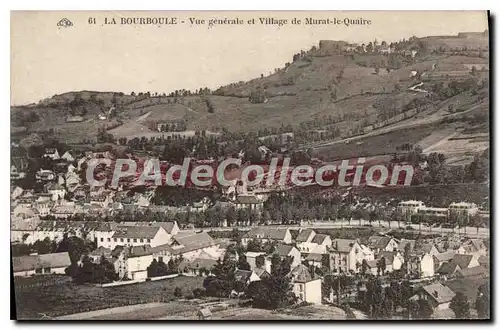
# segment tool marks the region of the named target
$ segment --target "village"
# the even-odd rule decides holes
[[[70,152],[59,155],[57,149],[47,148],[43,157],[52,161],[52,170],[39,169],[36,174],[42,188],[41,192],[13,186],[11,197],[12,208],[11,241],[13,248],[13,275],[17,279],[60,275],[82,285],[95,285],[112,288],[153,281],[168,281],[178,276],[203,278],[203,286],[195,289],[190,295],[225,298],[251,299],[262,308],[286,306],[286,301],[270,301],[253,293],[256,289],[277,277],[287,282],[295,304],[330,305],[341,309],[351,316],[351,307],[362,311],[355,315],[369,318],[386,317],[424,318],[434,314],[440,317],[455,318],[449,304],[458,295],[464,304],[474,306],[481,293],[480,285],[489,280],[489,237],[479,225],[466,229],[474,222],[487,223],[488,213],[474,203],[453,202],[447,208],[427,206],[422,201],[406,200],[383,204],[371,203],[365,199],[345,193],[343,202],[354,212],[329,220],[310,219],[290,222],[258,216],[259,222],[250,220],[253,214],[262,214],[272,192],[253,191],[240,184],[230,188],[215,203],[206,197],[180,207],[154,205],[151,201],[153,193],[150,189],[142,193],[91,186],[82,182],[80,172],[87,159],[110,154],[87,154],[78,159]],[[387,313],[375,302],[367,307],[360,302],[372,285],[379,285],[384,289],[405,284],[410,290],[405,302]],[[208,212],[223,213],[216,226],[198,228],[193,224],[172,221],[172,214],[187,213],[204,214]],[[221,211],[220,204],[240,212],[228,224],[229,214]],[[386,213],[375,208],[392,208],[392,219],[381,219]],[[463,281],[477,282],[473,293],[462,285]],[[13,166],[11,175],[14,180],[25,176]],[[373,210],[357,215],[368,219],[353,220],[359,210]],[[474,313],[484,316],[484,308]],[[422,222],[430,231],[422,230]],[[250,211],[248,218],[240,215]],[[426,300],[430,309],[420,302]],[[141,217],[146,211],[150,217]]]

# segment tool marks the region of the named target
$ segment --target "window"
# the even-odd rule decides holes
[[[158,259],[159,262],[163,262],[163,256],[159,256]]]
[[[133,242],[136,243],[137,243],[137,239],[133,239]]]
[[[104,240],[104,238],[101,237],[100,240],[102,243]]]
[[[107,238],[107,241],[110,242],[111,240],[111,238]]]
[[[117,238],[114,238],[114,242],[117,242]]]
[[[49,267],[47,267],[43,269],[43,273],[46,274],[50,274],[51,268]]]
[[[140,239],[140,243],[143,243],[145,241],[142,239]]]
[[[127,241],[127,243],[130,243],[130,238],[128,238]]]
[[[147,243],[151,243],[151,239],[147,239]]]
[[[38,268],[36,269],[35,270],[36,275],[37,274],[41,274],[42,272],[42,268]]]
[[[120,242],[124,242],[124,239],[122,238],[121,237]]]

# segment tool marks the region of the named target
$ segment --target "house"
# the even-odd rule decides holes
[[[310,253],[306,255],[305,260],[309,265],[320,268],[323,266],[323,254],[315,253]]]
[[[397,248],[397,250],[404,254],[406,252],[411,252],[414,250],[416,241],[414,240],[405,239],[401,239]]]
[[[300,264],[291,270],[288,276],[290,276],[293,287],[292,291],[298,299],[299,302],[306,302],[314,304],[322,304],[322,298],[321,279],[317,278],[315,274],[311,274],[308,268],[302,264]]]
[[[443,263],[447,262],[452,260],[455,253],[452,251],[448,251],[440,253],[439,253],[432,256],[433,258],[434,265],[434,269],[439,269]]]
[[[197,258],[191,261],[184,260],[179,264],[178,269],[183,275],[190,276],[206,276],[212,274],[213,267],[217,264],[217,260],[211,259],[201,258]]]
[[[377,256],[377,261],[384,257],[386,267],[385,271],[390,273],[391,272],[401,269],[402,264],[404,263],[404,259],[400,252],[396,251],[381,251]]]
[[[357,273],[362,262],[364,257],[363,251],[360,245],[356,240],[343,239],[334,239],[331,247],[328,251],[329,257],[329,267],[332,272],[344,273],[348,273],[352,272]]]
[[[234,277],[235,281],[236,281],[243,285],[241,286],[246,288],[252,282],[261,280],[260,279],[260,278],[256,273],[252,271],[244,270],[237,269],[236,271],[235,269]]]
[[[485,278],[489,276],[488,269],[482,266],[477,266],[471,268],[461,269],[457,271],[457,277],[460,278]]]
[[[40,170],[36,172],[35,177],[37,180],[46,181],[51,181],[55,179],[56,177],[53,171],[49,170],[40,169]]]
[[[54,183],[52,182],[45,185],[44,188],[47,193],[51,194],[51,198],[54,202],[60,199],[64,199],[64,197],[66,193],[66,191],[63,186],[58,183]]]
[[[452,261],[447,261],[449,262],[445,262],[437,269],[436,273],[442,276],[446,277],[450,277],[455,275],[461,269],[459,265]]]
[[[91,258],[94,263],[97,262],[99,262],[102,256],[103,256],[106,258],[111,258],[112,254],[112,250],[104,247],[102,246],[99,247],[92,251],[88,254],[88,257]]]
[[[247,246],[249,241],[254,239],[259,241],[263,243],[270,241],[275,242],[280,242],[286,244],[292,244],[292,237],[289,229],[276,229],[264,227],[254,227],[249,230],[242,238],[242,245]]]
[[[168,243],[170,239],[170,235],[162,227],[150,226],[118,226],[109,236],[109,234],[98,237],[98,246],[104,246],[113,250],[117,245],[125,246],[136,246],[149,245],[153,247]]]
[[[301,229],[299,233],[295,240],[298,248],[301,252],[308,252],[311,248],[310,244],[316,233],[313,229]]]
[[[49,158],[53,160],[57,160],[61,158],[60,157],[57,149],[55,148],[46,148],[43,157],[45,157]]]
[[[439,254],[440,252],[434,243],[425,243],[421,244],[418,242],[417,241],[414,247],[413,252],[419,254],[428,254],[432,256]]]
[[[368,240],[368,246],[377,253],[381,251],[393,251],[398,248],[398,244],[396,240],[394,238],[390,237],[383,236],[379,236],[373,235],[375,236],[370,236]]]
[[[264,259],[265,261],[265,257],[266,253],[264,252],[255,252],[249,251],[245,253],[245,255],[246,259],[250,266],[252,270],[256,268],[257,268],[257,258],[260,257]]]
[[[72,264],[71,263],[68,252],[57,253],[38,255],[33,255],[17,257],[12,257],[13,267],[13,272],[14,276],[21,276],[25,277],[33,275],[54,274],[65,274],[65,269]]]
[[[459,254],[455,254],[453,257],[452,262],[456,263],[460,268],[461,269],[471,268],[479,266],[479,264],[478,260],[475,256],[471,255]]]
[[[21,197],[24,191],[21,187],[17,186],[11,190],[11,200],[15,200],[20,197]]]
[[[482,256],[486,256],[487,254],[487,248],[483,241],[480,239],[467,239],[461,246],[463,249],[462,253],[464,254],[473,255],[479,259]]]
[[[61,159],[66,161],[69,162],[73,162],[75,159],[74,155],[70,151],[66,151],[61,157]]]
[[[428,300],[431,304],[434,310],[439,310],[448,309],[449,305],[455,294],[448,286],[443,285],[439,283],[435,283],[423,287],[413,296],[409,299],[415,301],[421,299]]]
[[[147,269],[153,260],[153,255],[148,246],[118,246],[113,249],[112,253],[115,270],[121,280],[125,279],[138,280],[148,278]]]
[[[24,219],[14,218],[14,216],[11,220],[11,239],[10,237],[11,242],[28,244],[32,244],[36,241],[33,239],[35,235],[34,232],[37,227],[40,223],[39,217],[35,217]]]
[[[332,243],[331,239],[329,235],[320,234],[316,234],[315,230],[309,229],[305,229],[298,233],[296,240],[298,249],[304,253],[318,253],[322,254],[326,253],[328,247],[330,247]]]
[[[269,270],[262,268],[257,268],[253,269],[253,272],[262,280],[271,276],[270,273],[270,268],[269,266]]]
[[[282,244],[278,244],[274,253],[278,254],[281,259],[283,259],[287,257],[291,257],[292,259],[291,268],[295,267],[301,263],[301,254],[299,250],[295,247],[291,245]]]
[[[434,266],[434,260],[433,256],[428,253],[421,254],[413,253],[409,253],[408,256],[404,256],[407,263],[407,273],[414,276],[419,278],[426,277],[430,277],[434,276],[435,269]]]
[[[245,209],[257,211],[263,210],[262,209],[264,205],[264,200],[260,198],[256,195],[237,195],[235,200],[234,203],[236,209]]]
[[[170,247],[172,255],[176,257],[182,257],[187,260],[190,261],[194,260],[199,257],[202,253],[206,256],[211,256],[212,259],[216,260],[222,256],[219,247],[220,242],[214,241],[206,232],[202,232],[196,234],[184,236],[174,236],[172,240]]]

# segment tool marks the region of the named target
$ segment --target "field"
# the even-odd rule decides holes
[[[40,312],[50,316],[56,316],[106,308],[141,303],[163,301],[174,298],[173,294],[176,287],[181,288],[183,295],[190,295],[195,288],[202,288],[203,277],[177,277],[177,278],[153,282],[146,282],[119,287],[105,288],[89,285],[78,285],[71,283],[41,287],[33,287],[16,290],[16,310],[18,319],[40,319]]]
[[[278,311],[273,311],[248,307],[238,307],[238,300],[200,299],[182,300],[166,303],[156,303],[128,306],[96,311],[57,318],[61,320],[75,320],[79,319],[92,320],[194,320],[198,319],[197,312],[203,308],[210,308],[213,320],[294,320],[303,319],[326,320],[341,320],[346,318],[344,311],[338,308],[329,306],[317,306],[313,305],[289,308]]]

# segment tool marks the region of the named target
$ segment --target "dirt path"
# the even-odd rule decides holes
[[[424,155],[425,154],[431,152],[432,150],[445,143],[451,138],[452,138],[458,134],[459,133],[455,132],[451,134],[433,144],[423,150]]]
[[[147,118],[151,113],[151,111],[147,112],[147,113],[140,116],[136,119],[136,122],[141,122]]]

